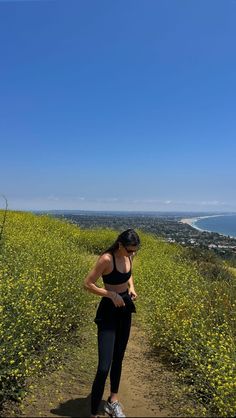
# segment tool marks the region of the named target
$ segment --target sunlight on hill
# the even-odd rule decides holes
[[[0,327],[0,334],[2,341],[0,352],[2,359],[1,367],[2,401],[8,398],[19,399],[24,398],[26,378],[41,370],[46,370],[49,363],[60,361],[60,343],[67,341],[75,329],[79,338],[85,328],[92,326],[91,316],[94,312],[94,305],[97,301],[96,296],[87,293],[82,286],[84,278],[99,254],[113,242],[117,235],[116,231],[106,229],[80,230],[77,226],[45,216],[36,216],[30,213],[16,212],[8,212],[3,238],[0,249],[0,305],[2,313]],[[173,363],[179,366],[179,376],[187,386],[189,394],[203,403],[203,416],[208,409],[223,416],[235,414],[236,406],[234,394],[236,385],[235,340],[235,285],[230,281],[204,279],[192,262],[186,261],[183,248],[175,244],[170,244],[137,230],[141,239],[141,250],[134,259],[133,270],[136,289],[139,295],[137,303],[137,318],[148,333],[150,342],[155,349],[163,347],[172,354]],[[103,285],[100,278],[97,285]],[[231,269],[235,275],[236,269]]]

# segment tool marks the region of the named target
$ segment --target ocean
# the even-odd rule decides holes
[[[205,230],[213,232],[217,232],[224,235],[229,236],[236,237],[236,214],[232,215],[225,215],[200,219],[195,222],[194,221],[194,226],[203,230]]]

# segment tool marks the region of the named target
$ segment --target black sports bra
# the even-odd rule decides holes
[[[115,262],[115,257],[113,253],[112,252],[113,260],[113,265],[114,265],[113,269],[111,273],[102,275],[102,276],[104,283],[111,284],[115,284],[113,285],[125,283],[127,281],[128,281],[131,276],[131,265],[132,265],[130,257],[129,256],[130,264],[130,271],[123,273],[117,270]]]

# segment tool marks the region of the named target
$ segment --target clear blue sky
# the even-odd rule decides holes
[[[0,193],[6,196],[11,209],[162,210],[236,211],[235,181],[236,177],[236,23],[236,0],[111,0],[0,1]]]

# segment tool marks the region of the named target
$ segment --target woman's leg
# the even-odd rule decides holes
[[[127,312],[126,315],[121,316],[120,320],[117,327],[112,362],[110,374],[110,389],[111,391],[110,400],[113,401],[117,400],[117,396],[121,375],[122,367],[122,363],[125,351],[128,341],[130,333],[132,314]]]
[[[92,386],[91,397],[91,414],[96,416],[103,394],[106,380],[111,364],[113,355],[115,339],[115,327],[110,327],[108,330],[101,326],[98,326],[98,356],[99,358],[97,372]]]

